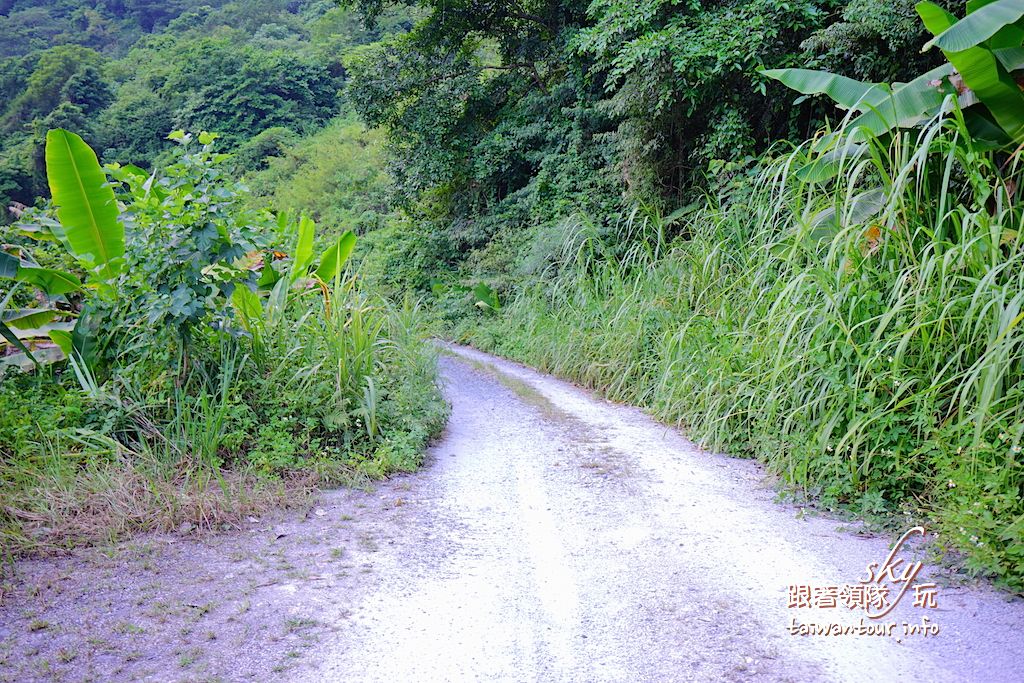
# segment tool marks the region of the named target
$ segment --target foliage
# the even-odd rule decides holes
[[[31,376],[10,368],[0,382],[0,478],[5,504],[0,513],[0,534],[6,550],[64,547],[145,529],[174,529],[183,522],[202,525],[229,523],[308,490],[311,485],[379,476],[417,466],[426,442],[444,423],[445,407],[434,384],[434,355],[420,335],[421,316],[415,305],[395,306],[364,289],[346,266],[356,238],[347,232],[316,259],[313,221],[244,208],[243,188],[223,170],[229,156],[213,151],[214,135],[173,134],[180,147],[176,161],[151,174],[132,166],[109,166],[115,189],[94,181],[100,167],[80,138],[56,130],[50,157],[60,223],[44,212],[29,212],[19,227],[22,241],[52,240],[102,225],[79,221],[111,206],[97,194],[116,195],[122,208],[114,218],[124,226],[124,268],[89,274],[115,289],[108,298],[57,287],[41,275],[54,272],[29,261],[27,247],[0,257],[0,276],[46,287],[60,317],[74,321],[73,332],[66,332],[68,362],[46,365]],[[59,180],[73,158],[86,194],[75,206]],[[98,252],[68,239],[75,255]],[[34,351],[56,346],[36,339]]]
[[[1022,589],[1021,476],[1018,464],[1024,421],[1020,371],[1024,342],[1021,329],[1022,213],[1014,200],[1021,174],[1018,162],[1003,167],[995,156],[956,142],[969,139],[961,121],[947,117],[920,131],[869,140],[866,152],[827,181],[802,179],[797,171],[830,152],[804,146],[766,164],[753,180],[741,180],[718,200],[689,211],[687,237],[667,241],[669,219],[638,210],[611,236],[583,218],[565,225],[553,277],[523,288],[495,322],[463,328],[473,341],[600,390],[613,399],[646,406],[708,447],[760,458],[796,490],[820,497],[824,505],[934,518],[949,548],[966,553],[968,569],[995,576],[1017,591]]]
[[[302,139],[283,143],[279,149],[263,158],[264,168],[246,176],[246,183],[252,190],[254,202],[268,203],[293,213],[306,212],[319,224],[326,235],[335,236],[349,228],[360,234],[383,227],[391,211],[390,196],[394,184],[384,169],[383,131],[369,129],[349,115],[338,118],[316,133]],[[241,160],[241,168],[257,168]]]
[[[932,119],[953,100],[963,109],[973,139],[994,145],[1013,146],[1024,138],[1024,96],[1015,78],[1024,70],[1021,49],[1024,44],[1024,10],[1016,3],[967,3],[968,15],[960,21],[934,2],[920,2],[916,7],[925,25],[936,37],[925,46],[939,46],[950,61],[906,83],[894,84],[865,83],[828,73],[801,69],[774,69],[764,73],[806,94],[826,94],[844,108],[858,113],[850,127],[866,129],[869,133],[880,134],[897,127],[909,127]]]
[[[802,45],[806,56],[806,66],[839,74],[852,78],[874,82],[890,82],[902,80],[906,75],[923,73],[940,65],[942,59],[934,52],[921,52],[920,48],[930,36],[914,8],[917,0],[852,0],[843,6],[841,19],[812,34]],[[956,3],[952,0],[946,0],[940,4],[949,9]]]
[[[208,39],[194,42],[174,50],[173,65],[158,93],[174,103],[176,126],[189,129],[216,130],[233,144],[267,128],[282,127],[299,132],[311,131],[325,123],[335,112],[336,84],[326,69],[312,60],[281,50],[239,49],[233,41]]]
[[[220,329],[230,328],[230,296],[236,287],[256,284],[259,275],[241,264],[244,255],[269,247],[262,229],[271,224],[270,217],[241,210],[240,188],[222,168],[228,156],[214,152],[215,135],[203,133],[197,136],[177,131],[170,136],[181,144],[181,150],[176,162],[166,167],[157,178],[131,167],[114,169],[114,177],[123,182],[122,202],[126,205],[125,219],[132,247],[129,263],[131,278],[126,284],[125,293],[132,301],[132,308],[145,314],[145,325],[171,328],[184,340],[188,340],[197,324],[210,323]]]
[[[42,6],[33,0],[15,2],[0,19],[0,164],[0,202],[5,208],[11,199],[30,206],[47,193],[42,160],[45,131],[54,127],[75,130],[108,160],[148,167],[168,161],[173,146],[165,138],[172,129],[215,130],[236,148],[267,130],[276,130],[278,139],[317,131],[338,112],[337,91],[345,74],[340,62],[342,52],[409,25],[409,13],[401,7],[386,11],[377,29],[361,29],[354,14],[327,2],[294,3],[287,0],[267,0],[257,3],[218,2],[130,3],[87,3],[64,0]],[[259,168],[275,147],[258,149],[270,142],[266,137],[239,155],[243,171]],[[27,23],[35,24],[46,38],[36,41]]]
[[[765,142],[787,136],[794,122],[790,105],[768,90],[755,71],[767,65],[787,66],[801,59],[800,41],[822,25],[829,2],[754,0],[735,3],[680,3],[651,0],[640,3],[598,0],[587,11],[594,25],[581,30],[572,45],[576,53],[593,59],[595,69],[604,75],[604,90],[611,96],[608,105],[622,117],[619,133],[624,165],[647,193],[657,188],[650,183],[669,183],[679,190],[693,183],[710,160],[739,156],[763,150]]]
[[[122,267],[125,250],[125,231],[119,220],[119,214],[114,195],[93,151],[79,136],[62,129],[54,129],[47,134],[46,153],[47,175],[60,227],[54,233],[87,271],[95,271],[101,279],[108,282],[114,279]]]

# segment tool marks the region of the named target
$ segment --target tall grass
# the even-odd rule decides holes
[[[614,399],[648,407],[660,418],[679,425],[707,447],[761,459],[793,488],[821,498],[826,505],[851,504],[862,511],[930,515],[949,546],[966,551],[969,569],[997,575],[1017,590],[1024,588],[1024,509],[1020,452],[1024,434],[1021,304],[1024,297],[1024,250],[1018,201],[1019,153],[1000,155],[975,149],[957,116],[934,121],[925,128],[852,148],[837,134],[827,146],[809,143],[765,164],[756,176],[687,215],[679,238],[665,241],[670,228],[658,215],[637,211],[610,236],[580,216],[564,224],[563,247],[548,277],[523,290],[496,323],[483,325],[471,334],[475,341],[598,389]]]
[[[253,335],[231,336],[210,332],[196,339],[187,367],[179,373],[165,360],[175,352],[149,338],[133,345],[158,357],[135,356],[107,379],[81,388],[67,371],[63,383],[27,374],[4,379],[0,389],[0,556],[115,540],[137,531],[216,528],[233,525],[269,507],[302,504],[319,484],[356,483],[418,466],[426,441],[442,428],[447,409],[435,384],[434,348],[424,341],[422,318],[415,304],[395,305],[360,287],[355,276],[346,275],[331,286],[295,291],[285,300],[270,302]]]

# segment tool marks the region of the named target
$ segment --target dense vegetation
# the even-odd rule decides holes
[[[316,131],[340,111],[337,92],[343,81],[342,55],[353,46],[368,42],[409,23],[408,14],[392,12],[372,31],[364,30],[355,16],[329,2],[291,2],[268,0],[261,2],[50,2],[27,0],[0,5],[0,69],[0,199],[6,207],[11,200],[30,205],[47,191],[41,152],[46,131],[54,127],[75,130],[108,162],[131,163],[146,167],[166,160],[172,146],[165,137],[173,129],[216,131],[238,156],[243,168],[254,167],[296,135]]]
[[[327,124],[339,112],[337,54],[349,43],[373,38],[345,11],[322,3],[302,16],[283,3],[224,4],[138,19],[138,42],[127,40],[143,4],[118,9],[109,3],[82,13],[108,15],[119,41],[92,46],[78,12],[48,14],[55,26],[42,46],[6,61],[12,95],[5,120],[6,177],[14,179],[14,204],[0,243],[0,324],[3,378],[0,388],[0,534],[5,554],[117,538],[136,530],[228,526],[273,504],[300,505],[318,484],[358,481],[416,467],[428,438],[442,426],[446,409],[434,384],[433,352],[423,340],[422,317],[415,299],[386,299],[349,264],[359,234],[379,226],[388,182],[369,133],[349,117]],[[274,156],[306,131],[328,140],[349,139],[354,159],[313,157],[321,175],[334,173],[330,207],[296,190],[287,197],[273,177],[294,172],[309,145],[299,142],[287,158]],[[24,26],[34,9],[18,3],[3,26]],[[241,173],[265,167],[254,194],[240,179]],[[171,131],[179,123],[220,133]],[[30,163],[18,167],[19,149]]]
[[[343,61],[350,76],[346,98],[365,120],[388,130],[393,176],[407,212],[442,245],[433,285],[438,311],[454,335],[562,374],[623,400],[646,406],[709,446],[763,459],[795,493],[866,514],[928,520],[938,526],[945,547],[963,552],[967,567],[1020,589],[1024,568],[1024,506],[1018,453],[1024,436],[1020,394],[1018,146],[1024,105],[1018,84],[1024,23],[1012,3],[968,2],[974,17],[951,42],[920,49],[966,13],[960,3],[743,1],[698,3],[594,1],[586,8],[572,3],[436,3],[418,2],[426,15],[413,30],[355,50]],[[796,97],[778,82],[811,96],[823,93],[849,112],[843,130],[820,134],[844,118],[824,98]],[[491,306],[477,289],[481,282],[498,293]],[[962,36],[991,25],[971,42]]]
[[[870,515],[927,520],[969,569],[1020,590],[1024,579],[1024,487],[1019,455],[1022,444],[1019,146],[1024,139],[1024,10],[1012,1],[754,0],[593,0],[589,5],[558,0],[275,2],[256,3],[0,3],[0,33],[17,35],[0,67],[0,88],[8,107],[0,123],[0,194],[29,206],[48,194],[43,153],[46,131],[60,126],[81,133],[107,163],[138,164],[111,169],[131,228],[163,240],[165,213],[151,213],[149,184],[197,172],[166,134],[172,129],[217,131],[230,159],[204,152],[229,190],[243,256],[259,252],[278,271],[294,260],[301,213],[321,226],[324,250],[350,230],[358,235],[344,296],[366,302],[388,339],[376,368],[348,387],[348,416],[368,414],[361,401],[383,386],[396,407],[423,395],[402,392],[402,362],[420,368],[412,384],[429,381],[407,297],[423,297],[443,333],[525,360],[651,410],[707,445],[765,461],[793,494]],[[212,298],[199,295],[226,256],[209,256],[190,274],[164,272],[153,250],[141,247],[118,286],[134,301],[161,301],[157,320],[174,344],[122,337],[96,388],[133,385],[162,399],[148,422],[184,433],[170,396],[225,407],[219,457],[266,471],[296,472],[295,460],[344,437],[346,457],[311,458],[316,462],[413,463],[414,445],[395,460],[371,437],[323,417],[327,402],[305,388],[273,409],[251,405],[267,377],[320,367],[353,322],[322,332],[338,312],[329,295],[293,288],[274,335],[245,317],[260,307],[227,291],[252,291],[256,303],[274,307],[273,286],[234,260]],[[125,436],[114,416],[135,411],[76,388],[74,366],[52,384],[26,374],[5,381],[6,400],[41,401],[62,436],[93,430],[136,454],[149,437]],[[4,456],[21,466],[55,452],[51,433],[13,417],[19,445]],[[286,444],[267,446],[281,430],[256,431],[286,411],[315,420]],[[32,241],[32,255],[44,268],[75,270],[62,250]],[[195,311],[151,284],[188,275]],[[17,246],[53,225],[46,209],[25,213]],[[55,321],[81,325],[87,307],[70,291]],[[245,359],[230,391],[219,393],[229,353]],[[392,427],[393,441],[418,445],[426,432],[408,424]],[[152,334],[152,325],[134,325],[124,310],[110,328]],[[432,425],[430,396],[410,411]],[[93,441],[79,439],[72,451],[89,460]],[[31,394],[70,391],[63,404]],[[278,220],[262,212],[269,205],[292,216]],[[344,384],[326,372],[323,387]]]
[[[271,501],[302,502],[301,492],[320,482],[344,481],[416,467],[427,439],[441,426],[445,410],[433,386],[433,358],[421,341],[416,306],[391,304],[362,287],[345,267],[357,239],[348,231],[315,255],[315,223],[309,217],[244,208],[244,189],[220,168],[228,156],[214,152],[215,135],[171,134],[180,146],[171,164],[150,175],[133,166],[107,167],[115,189],[103,186],[104,175],[87,145],[76,135],[55,129],[47,136],[45,161],[57,211],[27,211],[16,225],[24,243],[0,253],[0,274],[13,282],[1,306],[0,331],[20,354],[7,356],[6,363],[36,372],[9,374],[2,385],[0,435],[5,502],[0,527],[12,547],[50,546],[142,528],[229,523]],[[67,251],[73,273],[48,267]],[[65,358],[67,368],[46,363]]]

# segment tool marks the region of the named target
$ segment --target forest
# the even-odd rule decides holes
[[[573,381],[618,402],[640,406],[706,448],[764,462],[788,498],[891,528],[924,521],[937,530],[948,562],[1018,593],[1024,589],[1024,343],[1021,151],[1024,147],[1024,5],[1014,0],[592,0],[438,0],[76,1],[6,0],[0,8],[0,198],[8,209],[0,223],[0,494],[0,537],[6,557],[108,541],[141,531],[220,528],[265,507],[296,505],[318,487],[360,482],[414,469],[448,413],[435,382],[435,337],[468,343]]]

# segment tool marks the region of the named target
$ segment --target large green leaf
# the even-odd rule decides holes
[[[73,274],[55,270],[22,265],[18,272],[17,279],[35,286],[39,288],[49,295],[54,296],[65,294],[82,289],[82,282]]]
[[[314,221],[305,215],[299,218],[297,233],[298,231],[291,276],[293,281],[299,277],[305,276],[312,260],[315,225]]]
[[[20,330],[27,330],[40,327],[52,321],[57,315],[57,311],[52,309],[9,309],[4,311],[0,319],[11,327]]]
[[[106,345],[102,336],[105,331],[103,318],[91,305],[87,305],[82,309],[71,333],[72,350],[74,354],[93,374],[97,374],[102,360],[103,349]]]
[[[40,213],[32,214],[30,221],[22,220],[12,226],[16,234],[30,238],[35,241],[55,241],[67,245],[63,229],[58,221]]]
[[[959,73],[964,82],[990,111],[997,122],[1013,140],[1024,140],[1024,95],[1014,79],[991,50],[985,47],[975,46],[960,50],[943,49],[943,53]],[[934,3],[927,1],[918,4],[916,8],[929,31],[939,37],[948,34],[950,29],[1003,3],[997,2],[981,8],[959,22],[956,17]],[[1024,2],[1018,2],[1024,14]]]
[[[11,323],[12,330],[19,339],[35,343],[49,340],[49,333],[55,330],[64,331],[69,333],[73,330],[75,323],[71,322],[51,322],[35,327],[20,328]]]
[[[935,46],[946,52],[961,52],[980,45],[997,34],[1001,29],[1018,21],[1024,16],[1024,3],[1020,0],[1001,0],[980,6],[962,19],[953,21],[949,26],[936,33],[929,24],[928,28],[936,36],[924,46],[924,50]],[[923,2],[918,5],[918,12],[921,13],[920,5],[933,4]],[[921,14],[927,25],[929,21]]]
[[[826,94],[842,108],[868,112],[872,106],[885,100],[889,95],[889,88],[882,84],[864,82],[828,72],[805,69],[790,68],[762,70],[762,74],[779,81],[791,88],[807,95]]]
[[[232,295],[232,303],[245,330],[254,335],[259,333],[262,327],[264,319],[264,313],[262,303],[259,296],[244,286],[237,286]]]
[[[20,259],[12,255],[5,252],[0,252],[0,278],[16,279],[20,265]]]
[[[32,353],[28,348],[8,326],[5,322],[0,321],[0,337],[2,337],[15,347],[24,353],[27,358],[38,366],[38,362]]]
[[[797,170],[795,175],[801,181],[813,184],[822,183],[832,179],[844,168],[855,163],[868,151],[868,146],[861,144],[843,144],[836,148],[825,151]]]
[[[257,282],[257,288],[261,290],[267,290],[273,288],[282,276],[273,266],[273,254],[269,252],[264,255],[264,264]]]
[[[1024,19],[1020,19],[1015,23],[1006,25],[1000,29],[991,37],[985,41],[985,45],[990,49],[997,51],[1002,48],[1012,48],[1021,46],[1024,42]],[[967,0],[967,11],[968,15],[998,0]]]
[[[325,282],[333,280],[339,276],[352,252],[356,242],[356,237],[352,231],[346,231],[336,244],[331,247],[322,255],[319,266],[316,271],[316,277]]]
[[[907,83],[896,83],[891,86],[863,83],[850,79],[830,80],[827,73],[797,69],[765,70],[765,74],[804,94],[826,94],[833,98],[842,98],[839,104],[864,112],[848,123],[851,128],[865,128],[873,134],[878,135],[897,127],[909,127],[935,115],[941,107],[945,97],[943,91],[934,83],[952,74],[955,70],[951,64],[945,64],[930,71]],[[829,144],[830,140],[823,140],[822,144]]]
[[[501,308],[496,292],[485,283],[481,282],[474,287],[472,291],[474,299],[474,305],[482,309],[497,310]]]
[[[82,283],[75,275],[68,273],[26,264],[18,258],[5,252],[0,252],[0,278],[13,279],[33,285],[41,289],[47,294],[53,296],[64,294],[81,289]]]
[[[113,192],[93,150],[77,135],[62,129],[53,129],[47,133],[45,154],[48,182],[60,222],[64,229],[67,246],[73,255],[85,263],[88,268],[95,269],[103,280],[110,282],[122,269],[125,249],[124,229],[119,220],[119,212]]]
[[[65,359],[65,355],[60,348],[54,346],[38,348],[31,352],[24,352],[0,357],[0,376],[9,367],[18,367],[24,372],[29,372],[35,367],[53,364]]]
[[[990,113],[983,107],[976,107],[963,111],[964,121],[971,138],[974,148],[980,150],[996,150],[1011,146],[1013,142],[1002,128],[995,122]]]
[[[59,347],[65,356],[70,356],[73,351],[73,343],[71,333],[62,329],[50,329],[48,335],[53,342]]]
[[[997,58],[1006,70],[1011,72],[1024,69],[1024,48],[1020,47],[1006,48],[994,49],[993,51]]]

